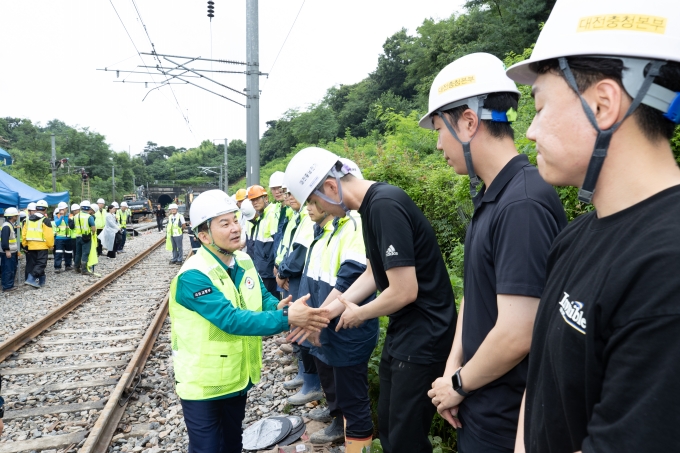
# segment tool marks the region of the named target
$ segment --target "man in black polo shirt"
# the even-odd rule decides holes
[[[442,150],[447,161],[459,174],[469,174],[475,210],[465,238],[464,293],[456,335],[443,377],[436,380],[428,394],[441,415],[458,429],[458,448],[460,453],[481,452],[488,453],[512,452],[514,448],[518,417],[525,385],[534,318],[543,289],[546,260],[551,243],[568,221],[556,191],[542,179],[525,155],[518,155],[513,142],[512,120],[519,96],[516,86],[505,74],[503,63],[491,54],[477,53],[465,56],[449,64],[435,78],[430,92],[429,113],[419,122],[422,127],[436,129],[439,134],[438,148]],[[484,183],[477,193],[480,178]]]
[[[340,300],[335,300],[328,305],[333,317],[341,315],[337,329],[355,327],[367,320],[388,315],[390,319],[380,366],[380,396],[378,410],[380,440],[385,453],[430,453],[432,449],[428,434],[435,411],[427,396],[430,383],[444,371],[447,354],[452,344],[457,318],[453,292],[434,231],[422,213],[404,191],[391,185],[355,178],[337,156],[321,148],[307,148],[300,151],[291,161],[286,171],[286,185],[297,199],[319,204],[323,210],[341,218],[357,208],[360,213],[368,261],[367,269],[344,294]],[[382,291],[375,300],[360,307],[356,304],[377,290]],[[346,447],[348,453],[362,451],[348,441]]]

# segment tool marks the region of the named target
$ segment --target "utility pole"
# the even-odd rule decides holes
[[[226,137],[224,140],[225,141],[224,148],[224,192],[228,194],[228,141]]]
[[[112,200],[115,200],[115,166],[112,166]]]
[[[246,57],[247,63],[246,76],[247,112],[246,159],[247,171],[246,180],[248,187],[260,183],[259,136],[259,46],[258,17],[258,0],[246,0]]]
[[[51,158],[52,180],[52,184],[53,192],[56,192],[56,168],[57,170],[56,163],[56,139],[55,134],[51,134]]]

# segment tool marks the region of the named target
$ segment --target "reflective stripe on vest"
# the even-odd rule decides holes
[[[362,231],[361,217],[355,210],[350,213],[356,222],[356,226],[347,216],[339,219],[336,227],[328,240],[320,260],[320,272],[319,279],[334,287],[337,281],[337,274],[342,264],[346,261],[350,260],[365,266],[367,262],[366,253]]]
[[[173,280],[170,288],[169,311],[171,319],[171,340],[177,393],[182,399],[193,400],[203,400],[241,391],[251,382],[256,385],[259,381],[262,364],[262,338],[258,336],[239,336],[228,334],[192,310],[187,309],[176,301],[177,282],[180,275],[189,270],[197,270],[209,277],[213,285],[239,310],[262,311],[262,296],[257,272],[251,259],[246,253],[235,252],[236,263],[245,271],[238,290],[222,265],[202,246],[198,252],[186,261],[179,273]]]
[[[116,218],[118,222],[122,228],[125,228],[129,219],[130,215],[130,211],[129,210],[124,212],[122,210],[118,210],[117,212],[116,210]]]
[[[56,222],[57,222],[56,217],[54,222],[55,228],[54,227],[55,235],[55,236],[66,237],[68,237],[70,233],[68,226],[68,219],[64,217],[64,221],[62,221],[57,227]]]
[[[315,237],[308,249],[305,263],[305,267],[303,275],[314,280],[319,280],[321,273],[321,261],[323,253],[327,245],[328,240],[334,229],[332,220],[330,221],[324,226],[323,233]]]
[[[91,228],[89,225],[89,221],[90,215],[86,213],[79,212],[79,213],[73,217],[74,223],[75,229],[74,229],[76,237],[80,237],[84,235],[91,235]]]
[[[166,225],[167,234],[173,236],[180,236],[183,234],[180,222],[180,214],[171,214],[168,218],[168,228]]]
[[[94,214],[95,220],[95,227],[99,230],[104,229],[105,225],[105,215],[100,208],[100,210]]]
[[[276,204],[269,204],[264,210],[261,217],[254,226],[252,234],[255,241],[266,242],[273,242],[273,236],[277,233],[278,227],[278,215],[279,211]]]
[[[14,228],[11,223],[7,222],[2,225],[2,229],[6,227],[10,229],[9,238],[9,252],[14,253],[18,251],[18,246],[16,238],[16,233]]]
[[[42,223],[43,225],[43,218],[38,219],[40,220],[34,221],[28,220],[27,222],[26,241],[46,242],[43,232]]]

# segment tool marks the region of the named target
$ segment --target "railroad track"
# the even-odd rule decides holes
[[[45,316],[0,344],[0,374],[3,378],[2,393],[6,401],[4,441],[0,445],[0,453],[11,453],[37,451],[95,453],[107,450],[130,396],[139,382],[148,356],[167,316],[169,283],[179,269],[168,264],[162,239],[117,271],[102,279]]]

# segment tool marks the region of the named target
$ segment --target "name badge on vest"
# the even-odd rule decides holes
[[[250,277],[246,277],[245,282],[246,287],[249,289],[253,289],[254,287],[254,280]]]
[[[197,298],[201,296],[202,296],[213,293],[212,288],[208,287],[208,288],[203,289],[194,293],[194,298]]]

